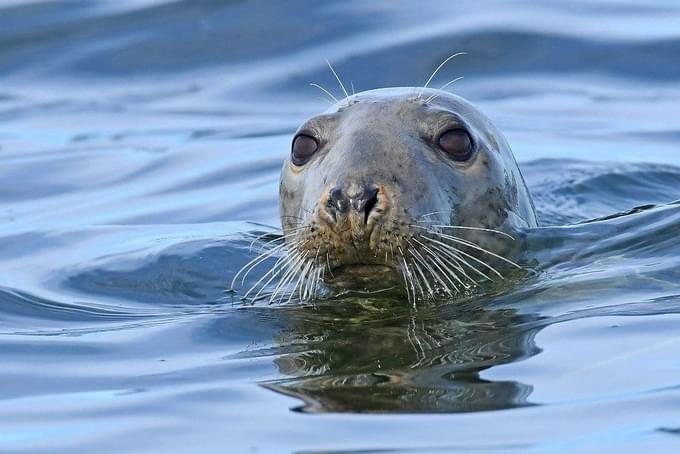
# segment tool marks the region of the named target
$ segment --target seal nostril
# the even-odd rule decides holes
[[[364,222],[367,223],[370,214],[373,209],[377,203],[378,199],[377,197],[378,193],[378,188],[372,188],[374,187],[365,189],[364,198],[365,202],[364,209]]]
[[[328,201],[328,205],[339,212],[344,213],[347,209],[349,205],[349,201],[343,193],[342,189],[338,187],[334,187],[330,192]]]
[[[366,224],[372,211],[375,207],[378,201],[378,188],[372,187],[365,187],[354,197],[348,197],[347,191],[343,190],[341,186],[337,186],[329,191],[326,205],[329,211],[334,216],[340,215],[344,216],[350,210],[358,214],[363,214],[363,220]]]

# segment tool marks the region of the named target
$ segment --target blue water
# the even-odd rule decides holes
[[[620,1],[364,2],[156,0],[43,2],[4,0],[0,2],[0,447],[2,452],[339,452],[678,452],[680,448],[680,24],[680,5],[670,1]],[[459,50],[469,53],[442,70],[434,86],[463,75],[453,91],[471,100],[505,132],[535,198],[542,227],[526,234],[533,275],[488,293],[414,311],[400,299],[343,297],[286,305],[246,304],[226,289],[237,270],[258,252],[250,248],[253,235],[278,225],[278,172],[297,124],[328,106],[310,81],[339,92],[325,59],[358,90],[420,84],[445,57]]]

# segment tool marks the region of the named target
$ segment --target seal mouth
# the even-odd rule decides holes
[[[339,275],[340,274],[353,274],[360,275],[364,274],[369,275],[373,275],[376,273],[385,272],[393,270],[393,268],[387,265],[381,264],[359,263],[355,263],[353,264],[344,264],[336,267],[331,270],[333,274]]]
[[[331,273],[325,277],[325,282],[330,285],[348,288],[370,288],[385,287],[398,282],[398,274],[395,268],[384,264],[358,263],[352,263],[350,264],[343,264],[331,269]]]

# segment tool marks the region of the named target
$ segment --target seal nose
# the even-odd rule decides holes
[[[362,187],[360,191],[344,191],[341,187],[337,186],[329,192],[328,204],[336,213],[345,214],[351,209],[357,213],[363,214],[364,223],[367,223],[369,215],[376,205],[378,200],[378,188],[371,186]]]

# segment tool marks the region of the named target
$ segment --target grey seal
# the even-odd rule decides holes
[[[360,92],[339,101],[323,113],[304,122],[294,135],[290,152],[283,165],[280,182],[280,214],[285,243],[279,247],[287,252],[268,273],[268,280],[279,279],[274,295],[290,287],[303,299],[313,298],[322,288],[369,290],[397,286],[405,290],[412,301],[443,296],[455,296],[479,286],[481,282],[501,278],[503,265],[518,266],[511,257],[518,231],[538,226],[533,202],[508,143],[491,121],[469,102],[458,96],[438,90],[419,88],[386,88]]]

